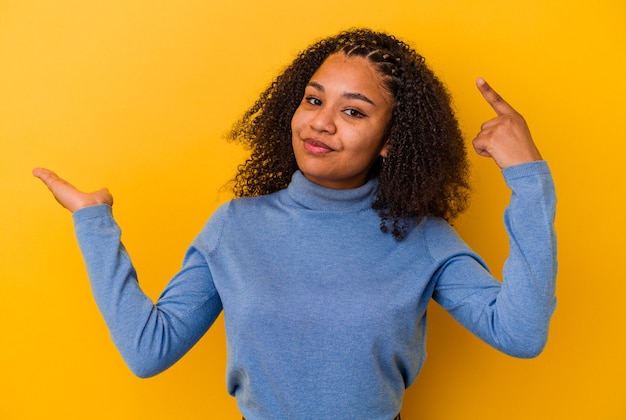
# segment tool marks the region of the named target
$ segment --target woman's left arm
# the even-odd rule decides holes
[[[511,200],[506,210],[504,220],[509,239],[509,255],[504,265],[502,282],[497,281],[491,274],[477,255],[466,251],[461,251],[442,261],[436,276],[436,283],[433,298],[466,328],[492,346],[512,356],[527,358],[537,356],[543,349],[547,341],[550,320],[556,306],[555,287],[557,268],[556,237],[553,225],[555,210],[555,200],[554,187],[548,166],[543,160],[509,167],[503,170],[506,181],[512,191]]]
[[[468,329],[488,343],[506,353],[519,357],[534,357],[542,351],[546,343],[550,319],[556,305],[555,290],[557,267],[556,240],[554,225],[556,199],[554,185],[550,171],[535,145],[523,117],[508,104],[483,80],[479,79],[476,85],[498,116],[483,124],[480,132],[473,141],[474,147],[480,155],[493,158],[500,168],[512,193],[510,202],[506,210],[504,220],[509,239],[509,255],[504,265],[502,283],[497,282],[478,260],[468,255],[456,256],[445,262],[439,271],[434,298]]]

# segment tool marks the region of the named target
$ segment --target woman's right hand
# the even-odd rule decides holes
[[[88,193],[82,192],[50,170],[42,168],[37,168],[33,170],[33,175],[41,180],[48,188],[59,203],[73,213],[77,210],[87,207],[103,204],[113,205],[113,198],[108,189],[104,188],[94,192]]]

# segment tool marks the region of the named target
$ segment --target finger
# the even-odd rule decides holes
[[[57,174],[50,170],[42,168],[37,168],[33,170],[33,175],[39,178],[46,185],[53,195],[56,200],[64,207],[73,212],[85,207],[103,204],[113,205],[113,198],[108,189],[104,188],[94,192],[86,193],[77,189],[71,184],[58,176]]]
[[[476,84],[479,90],[485,99],[494,110],[498,116],[507,114],[511,114],[516,113],[516,110],[505,101],[483,78],[477,78]]]
[[[68,182],[62,179],[54,172],[50,170],[43,168],[35,168],[33,171],[33,175],[41,180],[50,190],[54,192],[55,185],[59,185],[59,183],[66,185],[70,185]]]
[[[489,158],[492,157],[491,153],[486,149],[482,148],[481,146],[477,144],[473,144],[474,149],[478,155]]]
[[[35,168],[32,172],[34,176],[40,179],[45,183],[49,182],[54,179],[58,179],[58,176],[53,171],[43,168]]]
[[[489,150],[489,144],[488,140],[489,136],[485,135],[485,131],[481,131],[472,141],[472,145],[475,151],[480,155],[486,157],[491,157],[491,154]]]
[[[38,178],[50,189],[53,184],[60,179],[55,172],[44,168],[35,168],[33,171],[33,175]]]

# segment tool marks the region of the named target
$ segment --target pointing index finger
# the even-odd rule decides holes
[[[494,110],[498,116],[508,114],[516,113],[515,109],[506,102],[483,78],[477,78],[476,84],[479,90],[485,99]]]

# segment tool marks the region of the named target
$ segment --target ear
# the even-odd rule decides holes
[[[387,138],[384,143],[379,154],[382,158],[387,158],[388,156],[390,147],[391,139],[392,138],[388,137]]]

